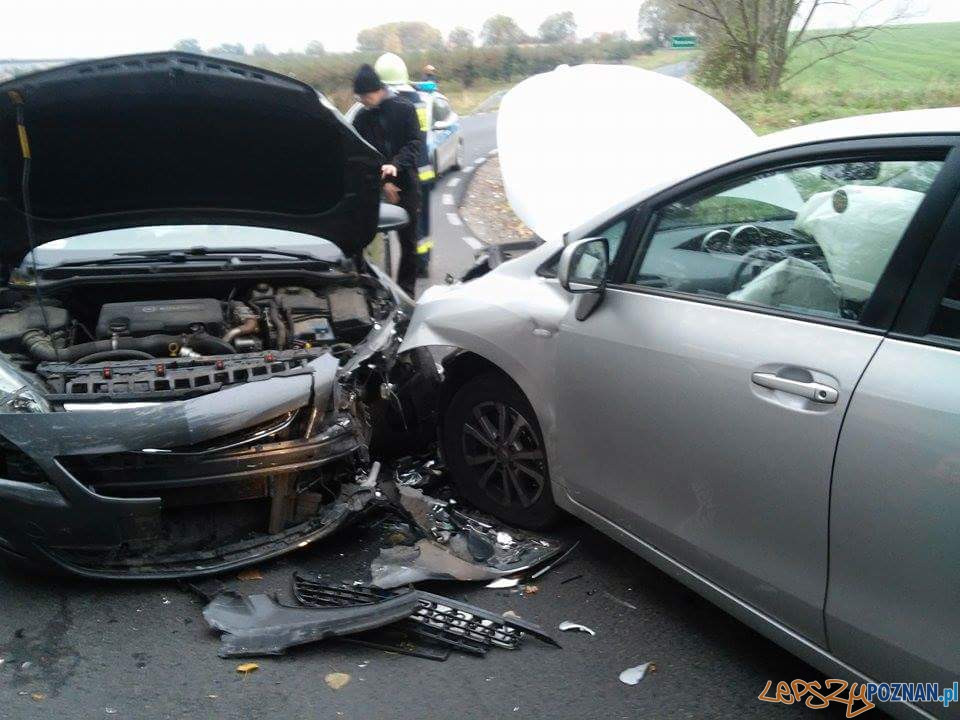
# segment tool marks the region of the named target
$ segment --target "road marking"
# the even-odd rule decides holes
[[[462,222],[458,214],[451,212],[447,212],[446,216],[449,223],[454,226],[461,226]]]
[[[457,186],[461,182],[461,178],[460,177],[456,177],[451,179],[450,179],[447,184],[448,189],[449,188],[453,188]]]
[[[487,156],[493,157],[497,155],[498,155],[498,148],[495,148],[489,152]]]
[[[473,237],[469,236],[463,236],[462,239],[464,242],[474,250],[481,250],[484,246],[482,242]]]
[[[482,164],[486,161],[486,157],[478,157],[474,162],[475,165],[478,166]]]
[[[450,193],[444,193],[442,197],[442,205],[454,205],[454,200],[453,195]]]
[[[468,174],[472,172],[473,172],[474,168],[470,166],[465,168],[461,171],[465,174]]]

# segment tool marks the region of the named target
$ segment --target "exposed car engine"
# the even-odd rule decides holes
[[[93,293],[78,289],[63,297],[45,298],[42,307],[27,294],[0,313],[0,349],[16,359],[23,369],[36,372],[50,386],[52,401],[81,401],[94,394],[103,399],[178,399],[212,391],[234,383],[262,379],[299,366],[328,351],[344,360],[393,306],[382,290],[357,284],[333,283],[325,287],[259,282],[240,287],[217,283],[205,284],[205,290],[221,292],[223,297],[187,296],[181,283],[168,298],[158,297],[160,288],[139,289],[145,299],[130,299],[122,288],[96,293],[108,301],[97,305],[87,300]]]

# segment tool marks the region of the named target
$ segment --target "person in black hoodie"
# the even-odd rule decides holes
[[[399,231],[401,256],[397,276],[397,284],[413,298],[417,273],[417,257],[416,252],[421,192],[418,169],[425,142],[415,108],[411,103],[388,90],[370,65],[364,64],[354,78],[353,88],[359,102],[364,106],[353,119],[353,126],[359,134],[389,160],[381,168],[384,196],[387,202],[403,207],[410,217],[409,223]]]

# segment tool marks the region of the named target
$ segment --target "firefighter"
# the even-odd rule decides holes
[[[378,75],[387,87],[415,105],[422,132],[426,138],[430,129],[427,103],[416,89],[410,84],[408,70],[404,60],[394,53],[384,53],[377,60],[374,67]],[[433,243],[430,237],[430,212],[431,208],[430,195],[436,181],[436,174],[429,156],[428,144],[425,140],[418,170],[421,189],[421,198],[417,246],[418,276],[427,277],[429,273],[429,265]]]
[[[359,70],[354,79],[353,88],[358,101],[364,106],[354,118],[353,125],[359,134],[388,159],[381,169],[384,196],[388,202],[399,205],[407,211],[411,221],[399,233],[401,256],[397,274],[397,283],[409,296],[414,297],[417,272],[417,246],[421,192],[418,169],[425,142],[415,108],[410,102],[387,89],[373,67],[365,63]]]

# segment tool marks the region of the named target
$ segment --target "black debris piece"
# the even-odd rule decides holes
[[[560,647],[552,637],[536,625],[517,618],[505,618],[469,604],[418,590],[419,608],[401,625],[404,629],[440,644],[447,645],[462,652],[483,656],[492,646],[515,650],[526,633],[549,644]],[[344,607],[349,605],[381,602],[395,595],[395,591],[357,585],[326,585],[315,579],[294,574],[294,594],[298,602],[309,607]]]
[[[402,592],[376,602],[338,607],[292,607],[280,604],[275,598],[263,594],[246,596],[228,590],[218,595],[203,609],[203,615],[210,627],[223,632],[219,653],[220,657],[240,657],[282,654],[287,648],[338,636],[347,635],[387,625],[407,618],[419,608],[420,598],[415,591]]]

